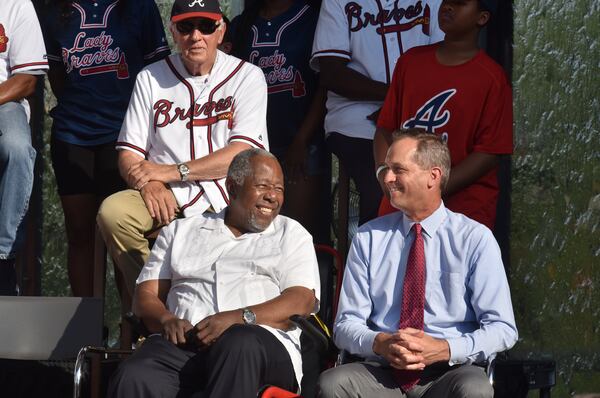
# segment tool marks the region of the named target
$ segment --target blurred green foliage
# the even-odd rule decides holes
[[[600,2],[593,0],[560,1],[552,0],[517,0],[515,4],[514,51],[513,75],[515,122],[515,153],[513,159],[511,256],[512,260],[511,285],[520,339],[512,354],[523,357],[552,357],[557,361],[558,381],[552,396],[564,397],[577,393],[600,392],[600,296],[596,289],[600,288],[600,103],[598,96],[600,51]]]

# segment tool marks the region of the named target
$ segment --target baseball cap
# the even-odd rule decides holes
[[[202,17],[218,21],[222,18],[222,12],[218,0],[175,0],[172,7],[171,16],[171,21],[175,23],[186,19]]]
[[[496,13],[498,2],[497,0],[479,0],[482,7],[483,8],[487,11],[488,11],[492,14]]]

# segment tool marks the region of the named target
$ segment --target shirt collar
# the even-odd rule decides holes
[[[431,238],[435,233],[444,220],[446,219],[447,215],[446,207],[442,201],[439,207],[429,216],[423,220],[419,221],[422,227],[422,231],[426,233]],[[401,222],[401,226],[403,235],[407,237],[411,230],[413,225],[417,222],[411,220],[405,215],[403,214]]]

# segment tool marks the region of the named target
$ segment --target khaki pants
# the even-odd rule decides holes
[[[98,225],[113,261],[122,274],[126,291],[128,298],[132,298],[136,284],[136,280],[149,255],[149,244],[146,235],[158,227],[150,215],[139,191],[128,189],[114,194],[105,199],[100,207],[97,218]]]

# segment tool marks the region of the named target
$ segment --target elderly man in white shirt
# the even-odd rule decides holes
[[[108,397],[180,397],[202,391],[204,397],[254,397],[262,385],[269,384],[297,391],[302,376],[299,331],[288,320],[292,314],[306,315],[317,310],[320,284],[317,262],[310,234],[298,222],[278,214],[283,202],[283,175],[279,164],[271,153],[256,148],[244,151],[235,157],[229,168],[226,185],[231,200],[230,205],[221,212],[177,220],[162,230],[149,258],[138,279],[133,310],[153,333],[133,356],[122,364],[111,382]]]

